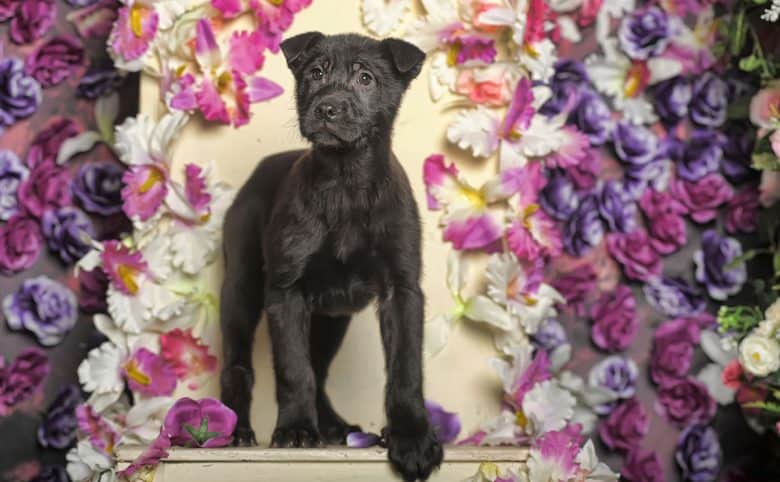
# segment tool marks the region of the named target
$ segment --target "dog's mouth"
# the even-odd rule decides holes
[[[303,133],[304,137],[317,146],[332,148],[347,147],[355,144],[360,140],[361,136],[360,130],[357,125],[338,123],[338,124],[326,121],[312,119],[304,125]]]

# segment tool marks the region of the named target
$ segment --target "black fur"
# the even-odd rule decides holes
[[[347,434],[360,429],[345,422],[333,409],[324,389],[328,368],[346,332],[351,315],[377,300],[387,370],[385,437],[391,462],[405,480],[426,479],[442,461],[442,450],[424,409],[422,369],[423,295],[419,284],[421,271],[421,230],[418,210],[406,175],[391,150],[391,130],[403,93],[419,72],[425,55],[413,45],[397,39],[378,41],[356,35],[325,36],[315,31],[283,41],[282,50],[296,79],[296,96],[301,134],[313,144],[310,150],[279,153],[263,160],[239,193],[227,215],[224,228],[225,277],[221,297],[221,321],[224,340],[224,366],[221,379],[223,401],[239,415],[235,441],[242,446],[256,443],[249,419],[253,374],[251,354],[254,332],[263,309],[269,320],[279,412],[271,446],[304,447],[344,442]]]

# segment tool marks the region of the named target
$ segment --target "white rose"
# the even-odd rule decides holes
[[[741,365],[751,374],[762,377],[766,376],[780,368],[780,345],[776,340],[754,333],[749,335],[741,342],[739,352],[739,357]]]
[[[772,305],[768,307],[765,313],[766,320],[772,321],[776,323],[780,323],[780,299],[777,299]]]

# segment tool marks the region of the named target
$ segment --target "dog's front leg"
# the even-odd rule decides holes
[[[443,455],[442,449],[429,421],[423,400],[422,383],[423,294],[418,284],[414,282],[394,289],[391,296],[386,296],[380,303],[380,324],[385,352],[387,376],[386,399],[386,412],[388,424],[384,432],[391,463],[406,481],[425,480],[440,465]]]

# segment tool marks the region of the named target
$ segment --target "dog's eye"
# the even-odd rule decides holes
[[[319,67],[315,67],[310,71],[310,75],[313,80],[320,80],[323,78],[324,74],[323,70]]]
[[[373,77],[368,73],[364,72],[359,75],[359,83],[363,85],[368,85],[373,81]]]

